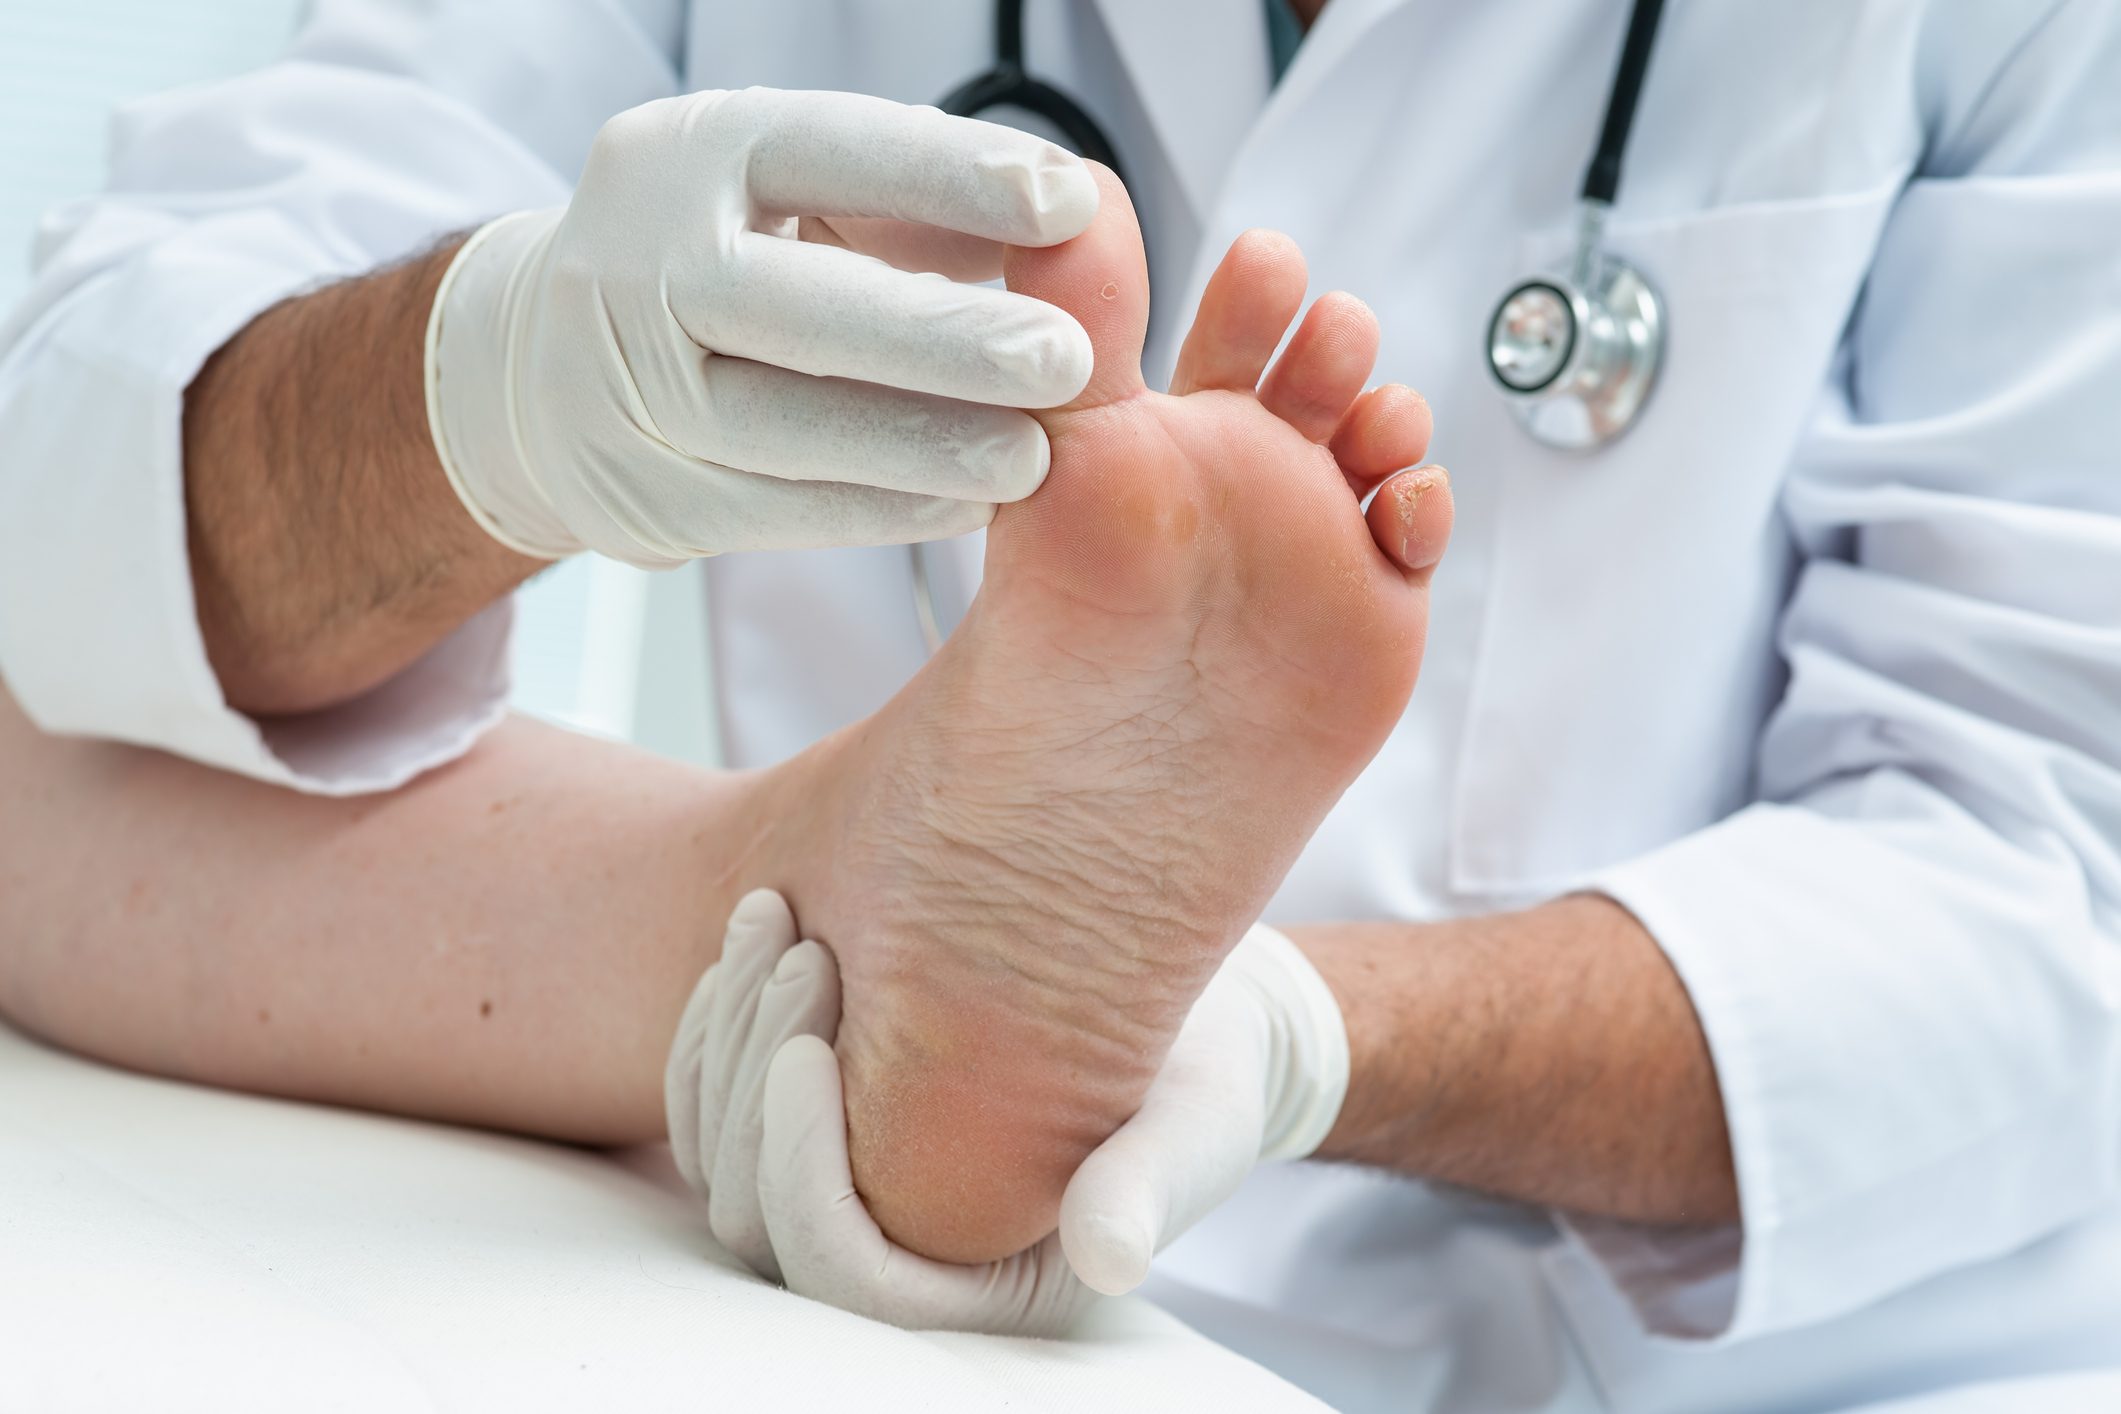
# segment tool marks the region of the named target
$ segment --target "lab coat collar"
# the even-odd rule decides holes
[[[1096,0],[1108,33],[1195,214],[1204,216],[1217,196],[1236,153],[1265,106],[1272,80],[1263,0],[1251,0],[1234,20],[1230,0]]]
[[[1371,30],[1394,13],[1413,4],[1416,0],[1328,0],[1309,31],[1276,95],[1277,107],[1291,107],[1324,84],[1343,60],[1355,51]],[[1414,82],[1417,71],[1413,56],[1408,57],[1408,82]]]

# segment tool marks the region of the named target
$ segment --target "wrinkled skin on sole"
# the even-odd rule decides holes
[[[1138,229],[1122,188],[1102,171],[1103,208],[1088,233],[1058,248],[1010,252],[1008,285],[1074,313],[1092,336],[1097,371],[1075,403],[1039,415],[1052,441],[1052,472],[1035,496],[999,510],[988,537],[984,583],[964,622],[925,669],[877,715],[818,747],[803,804],[781,823],[791,862],[773,882],[790,896],[806,933],[830,943],[841,961],[845,1011],[838,1035],[856,1185],[886,1233],[921,1254],[968,1263],[1008,1256],[1053,1229],[1064,1184],[1085,1156],[1134,1112],[1193,1000],[1268,899],[1318,823],[1383,742],[1413,690],[1425,637],[1429,576],[1450,531],[1449,487],[1433,469],[1404,470],[1426,450],[1428,409],[1405,388],[1363,392],[1378,337],[1369,311],[1342,295],[1319,300],[1271,371],[1261,374],[1304,297],[1302,258],[1286,239],[1256,232],[1238,243],[1206,294],[1172,397],[1147,390],[1139,370],[1148,288]]]

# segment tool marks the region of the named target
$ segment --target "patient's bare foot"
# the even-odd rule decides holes
[[[1377,348],[1373,316],[1344,295],[1319,300],[1264,383],[1260,375],[1302,300],[1306,275],[1292,243],[1264,232],[1241,239],[1210,286],[1180,365],[1181,398],[1147,392],[1138,371],[1148,295],[1138,230],[1122,187],[1105,177],[1101,216],[1085,236],[1051,251],[1012,251],[1008,284],[1076,313],[1096,346],[1096,376],[1078,402],[1042,417],[1053,443],[1052,474],[1036,496],[999,512],[989,536],[984,584],[964,623],[922,673],[877,716],[825,747],[825,800],[799,822],[801,863],[786,880],[806,931],[833,944],[843,966],[845,1013],[839,1036],[856,1181],[882,1227],[905,1246],[951,1261],[992,1260],[1050,1232],[1065,1182],[1085,1155],[1133,1112],[1191,1003],[1404,709],[1422,656],[1429,575],[1450,530],[1449,488],[1435,470],[1402,472],[1385,483],[1366,520],[1356,497],[1425,453],[1428,410],[1403,387],[1361,394]]]

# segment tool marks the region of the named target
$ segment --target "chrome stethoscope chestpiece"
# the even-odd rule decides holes
[[[1640,272],[1604,251],[1604,224],[1620,189],[1623,159],[1663,8],[1663,0],[1634,0],[1600,135],[1582,184],[1574,258],[1568,276],[1536,277],[1519,283],[1505,295],[1488,325],[1485,355],[1516,419],[1536,441],[1564,450],[1588,450],[1613,441],[1632,424],[1653,388],[1666,341],[1666,322],[1659,296]]]
[[[1591,250],[1575,278],[1541,277],[1523,281],[1502,298],[1486,334],[1489,369],[1507,395],[1514,416],[1536,441],[1564,450],[1588,450],[1614,440],[1632,423],[1652,389],[1663,352],[1665,326],[1661,303],[1644,276],[1626,264]]]

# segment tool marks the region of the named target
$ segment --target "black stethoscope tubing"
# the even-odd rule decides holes
[[[1024,37],[1025,0],[995,0],[995,63],[950,91],[936,105],[944,112],[970,118],[997,107],[1014,107],[1049,121],[1077,154],[1104,164],[1126,181],[1116,148],[1091,113],[1060,89],[1031,76],[1026,65]],[[1581,185],[1581,201],[1601,209],[1610,207],[1618,197],[1624,160],[1663,7],[1663,0],[1633,0],[1628,29],[1609,94],[1599,139]],[[940,645],[941,635],[920,546],[912,549],[914,589],[923,635],[931,652]]]
[[[1628,29],[1610,93],[1597,147],[1587,169],[1581,191],[1582,199],[1610,206],[1617,200],[1626,145],[1631,132],[1663,6],[1663,0],[1634,0]]]
[[[1016,107],[1048,121],[1061,133],[1067,145],[1081,156],[1109,167],[1125,181],[1125,174],[1115,147],[1090,113],[1063,91],[1030,75],[1026,66],[1023,27],[1025,0],[997,0],[995,7],[995,62],[991,68],[973,76],[941,99],[937,106],[947,113],[971,118],[995,107]]]
[[[995,0],[995,60],[991,67],[963,82],[940,100],[937,107],[953,115],[971,117],[996,107],[1016,107],[1052,122],[1075,151],[1125,176],[1116,148],[1091,114],[1061,89],[1031,76],[1026,65],[1024,37],[1025,0]],[[1625,150],[1635,117],[1664,0],[1634,0],[1627,32],[1602,123],[1599,141],[1583,180],[1581,196],[1611,206],[1618,194]]]

